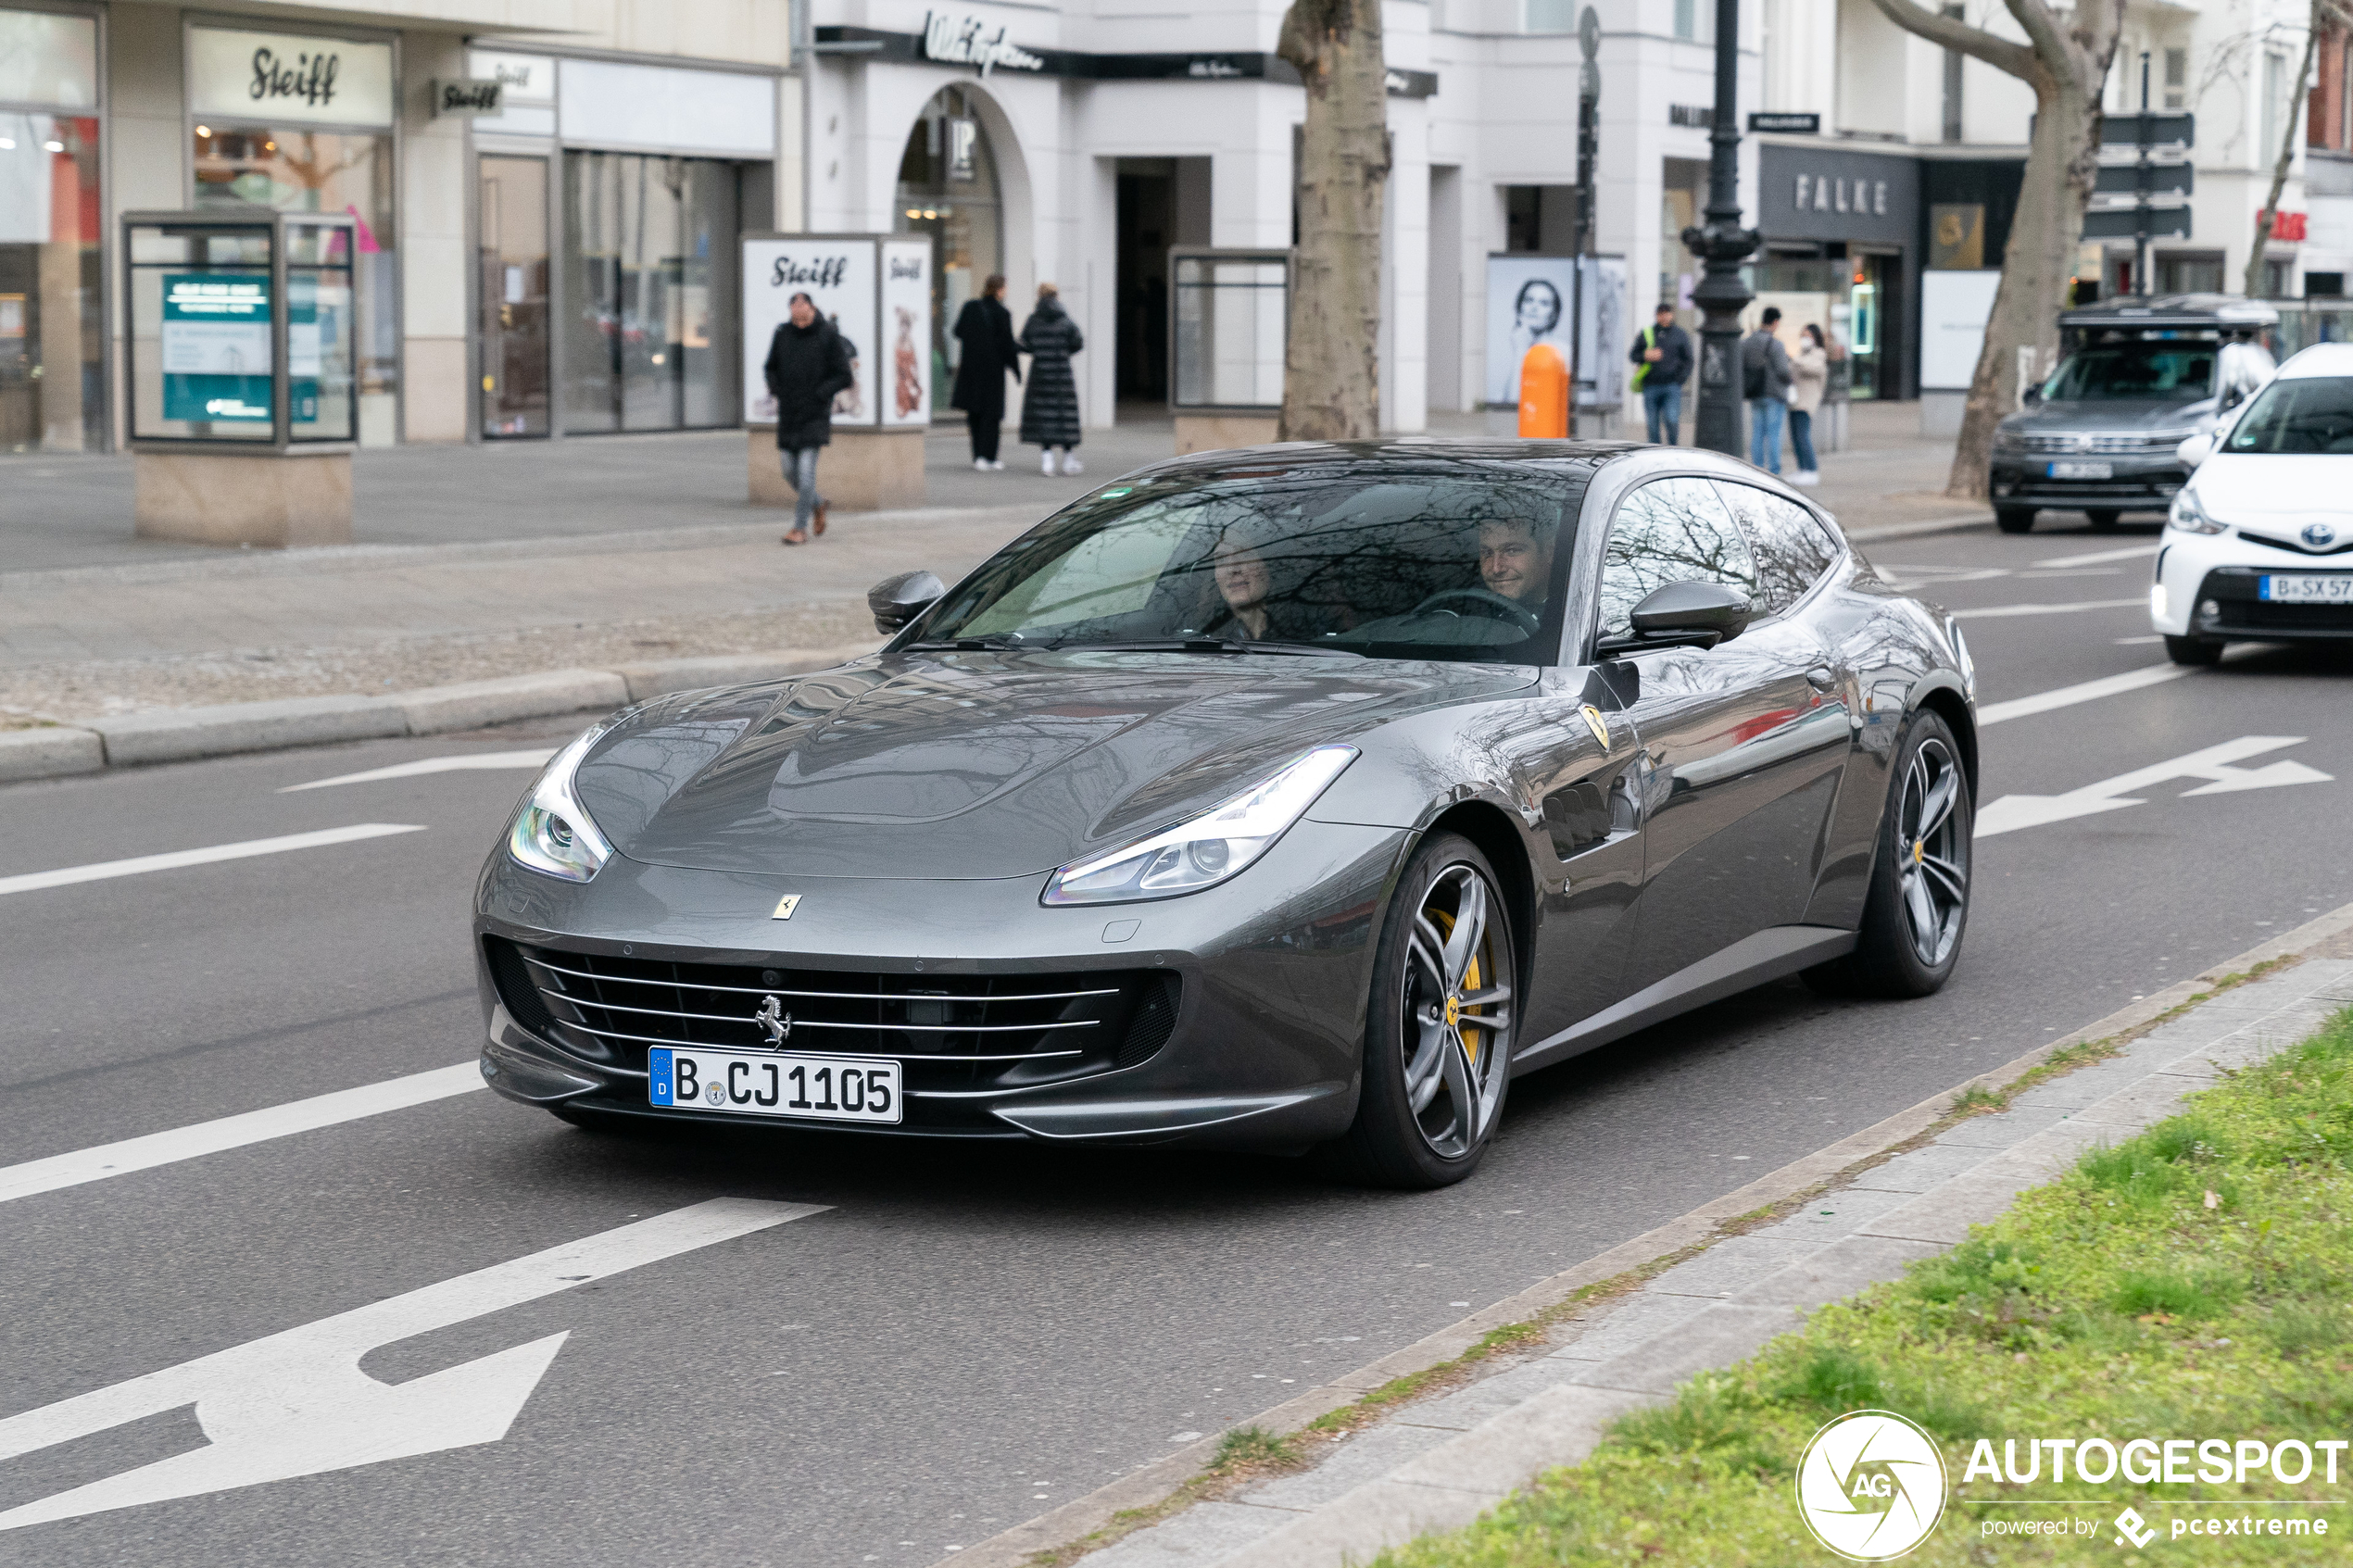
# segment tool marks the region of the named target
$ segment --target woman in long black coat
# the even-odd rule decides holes
[[[1085,346],[1079,328],[1062,307],[1054,284],[1040,283],[1037,308],[1023,329],[1019,345],[1033,357],[1025,393],[1020,437],[1023,443],[1043,447],[1042,471],[1050,476],[1057,472],[1057,457],[1061,455],[1060,471],[1075,475],[1084,470],[1074,452],[1081,438],[1078,398],[1070,358]]]
[[[1002,302],[1005,277],[993,274],[987,279],[981,295],[963,304],[952,332],[963,347],[950,405],[965,412],[975,470],[1002,470],[999,453],[1005,402],[1004,378],[1008,371],[1020,380],[1019,351],[1010,312]]]

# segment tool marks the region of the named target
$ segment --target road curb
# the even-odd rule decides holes
[[[2306,952],[2353,928],[2353,904],[2347,904],[2067,1035],[1954,1085],[1653,1229],[1582,1261],[1368,1364],[1225,1429],[1254,1426],[1286,1436],[1386,1383],[1453,1361],[1497,1328],[1529,1322],[1585,1289],[1724,1239],[1727,1225],[1814,1189],[1926,1134],[1951,1112],[1955,1098],[1974,1086],[1994,1091],[2011,1085],[2061,1049],[2145,1029],[2225,979]],[[1020,1568],[1032,1554],[1068,1548],[1114,1522],[1115,1515],[1160,1504],[1214,1461],[1223,1433],[1214,1433],[1070,1502],[952,1554],[958,1568]]]
[[[110,769],[361,740],[444,734],[522,720],[614,709],[671,692],[780,678],[835,667],[875,650],[878,641],[637,663],[612,670],[569,669],[369,696],[330,696],[170,709],[0,733],[0,783],[72,776]]]

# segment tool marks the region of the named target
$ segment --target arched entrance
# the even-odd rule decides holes
[[[893,216],[895,232],[929,235],[934,247],[932,363],[933,408],[944,412],[949,406],[957,346],[950,332],[963,304],[977,295],[987,276],[1005,271],[1003,210],[996,157],[976,106],[961,86],[939,91],[926,103],[911,132],[900,163]]]

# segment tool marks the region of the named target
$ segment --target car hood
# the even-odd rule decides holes
[[[1302,750],[1431,706],[1500,696],[1534,683],[1527,667],[1346,659],[1025,652],[892,659],[653,709],[624,723],[595,746],[575,777],[582,802],[620,852],[638,861],[732,872],[902,878],[999,878],[1038,874],[1210,807]]]
[[[2343,536],[2353,536],[2345,518],[2345,497],[2353,482],[2353,456],[2320,454],[2236,454],[2219,450],[2198,468],[2193,483],[2199,502],[2213,517],[2226,523],[2253,525],[2268,533],[2294,534],[2306,521],[2327,521]]]
[[[2020,434],[2131,433],[2183,431],[2205,421],[2214,411],[2210,394],[2191,399],[2094,401],[2038,404],[2001,420],[2001,429]]]

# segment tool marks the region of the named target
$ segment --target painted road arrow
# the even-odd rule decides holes
[[[559,1333],[394,1386],[361,1372],[360,1359],[378,1348],[822,1211],[824,1206],[719,1198],[547,1249],[0,1421],[0,1461],[192,1404],[209,1445],[1,1512],[0,1530],[501,1440],[569,1335]]]
[[[2250,769],[2232,766],[2244,759],[2303,742],[2304,736],[2247,736],[2055,796],[2015,795],[2003,797],[1985,806],[1978,815],[1974,836],[1979,839],[2020,829],[2145,804],[2145,800],[2129,797],[2159,784],[2185,779],[2208,780],[2203,785],[2182,792],[2184,797],[2332,781],[2333,776],[2290,759]]]

